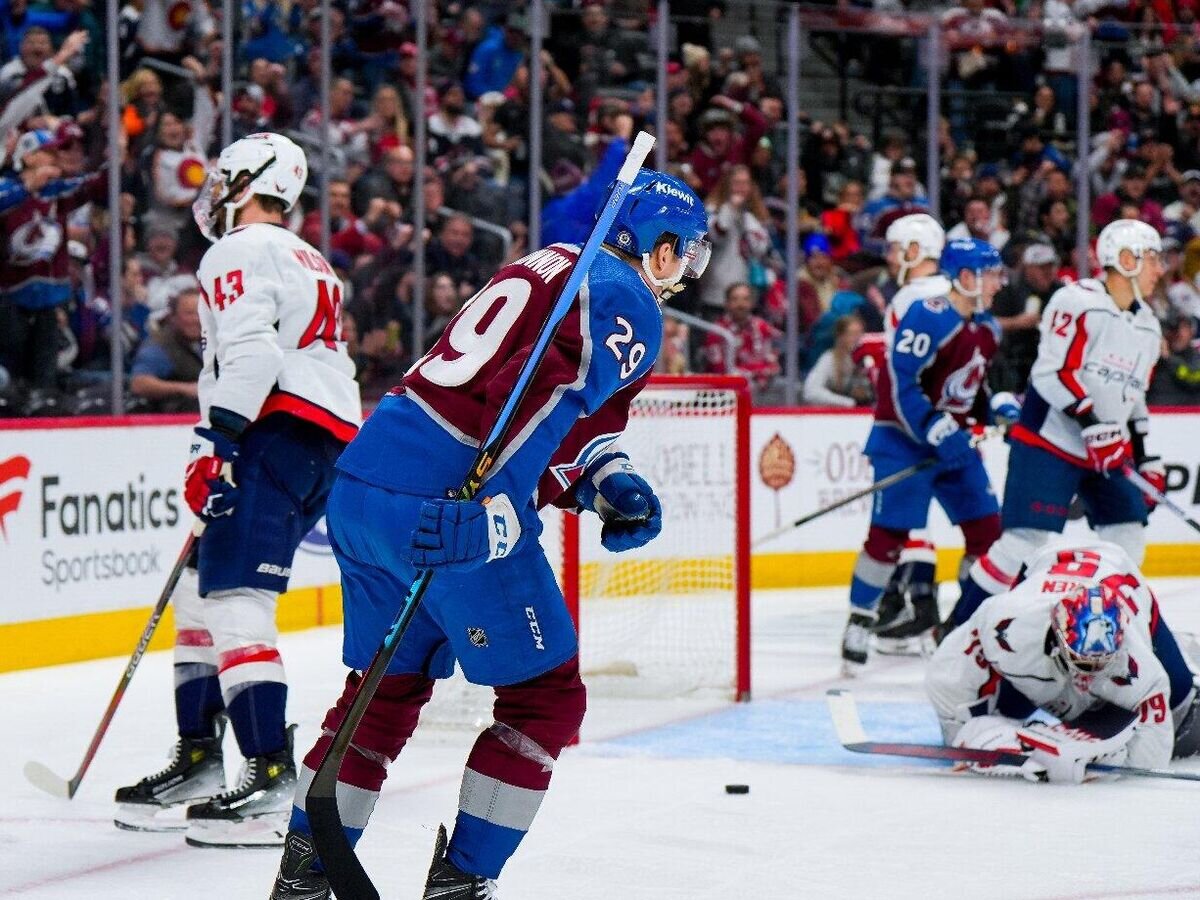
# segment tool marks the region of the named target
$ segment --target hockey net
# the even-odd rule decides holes
[[[744,378],[721,376],[656,376],[633,403],[629,424],[617,443],[655,490],[663,505],[663,528],[659,537],[644,547],[617,554],[608,553],[600,543],[601,523],[596,515],[545,510],[542,543],[552,564],[558,562],[559,581],[579,628],[581,668],[591,694],[650,697],[709,696],[748,699],[750,691],[749,613],[749,395]],[[490,721],[491,690],[470,685],[458,673],[447,683],[439,683],[422,723],[477,726]]]

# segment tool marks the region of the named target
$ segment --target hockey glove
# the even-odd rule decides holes
[[[943,414],[932,422],[925,435],[925,440],[936,452],[943,469],[948,470],[960,469],[968,465],[975,452],[966,434],[949,414]]]
[[[1137,462],[1137,472],[1161,493],[1165,492],[1167,483],[1165,470],[1159,457],[1145,457]],[[1143,494],[1148,511],[1153,511],[1157,505],[1157,500],[1149,494]]]
[[[194,514],[206,522],[233,514],[239,492],[233,478],[233,467],[239,455],[237,442],[226,432],[198,425],[194,431],[185,478],[185,500]]]
[[[1018,421],[1021,410],[1021,406],[1015,395],[1010,392],[999,392],[991,397],[989,406],[993,423],[1002,426],[1008,426]]]
[[[1016,732],[1023,749],[1027,750],[1031,761],[1044,768],[1046,780],[1055,783],[1082,783],[1087,777],[1086,766],[1094,761],[1121,766],[1127,757],[1127,742],[1133,731],[1126,730],[1106,739],[1064,723],[1053,725],[1041,722],[1032,722],[1020,727]]]
[[[475,570],[485,563],[511,555],[520,539],[522,530],[515,507],[505,494],[498,494],[484,501],[428,500],[422,504],[418,525],[412,536],[412,560],[415,567],[464,572]]]
[[[1022,746],[1017,735],[1018,722],[1003,716],[988,714],[968,719],[960,728],[952,743],[953,747],[1024,753],[1029,749]],[[978,774],[990,776],[1019,776],[1031,781],[1043,780],[1045,767],[1028,758],[1025,763],[1019,766],[1002,763],[993,765],[978,762],[964,763],[965,768]]]
[[[1106,474],[1121,467],[1130,459],[1131,449],[1120,425],[1101,422],[1083,427],[1081,435],[1092,469],[1102,474]]]
[[[590,462],[576,488],[576,498],[581,507],[597,512],[603,522],[601,543],[609,552],[619,552],[643,546],[658,536],[662,528],[661,504],[647,481],[635,472],[626,454],[618,452],[607,452]]]

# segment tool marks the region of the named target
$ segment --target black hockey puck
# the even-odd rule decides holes
[[[727,784],[724,791],[728,794],[748,794],[750,790],[749,785],[743,784]]]

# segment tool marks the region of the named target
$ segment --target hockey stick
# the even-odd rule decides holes
[[[1031,758],[1023,753],[1009,751],[951,747],[933,744],[870,741],[867,737],[862,725],[854,698],[850,691],[832,688],[826,694],[832,720],[839,740],[844,748],[853,752],[974,763],[990,766],[999,765],[1021,766]],[[1132,767],[1090,762],[1085,768],[1090,772],[1139,777],[1193,781],[1200,781],[1200,774],[1161,769]]]
[[[882,479],[865,488],[806,515],[789,524],[780,527],[754,540],[750,546],[756,548],[780,536],[858,500],[872,495],[904,481],[920,472],[937,465],[940,461],[938,457],[932,456]],[[1004,434],[1004,428],[997,426],[990,426],[971,438],[971,446],[975,447],[992,436]]]
[[[1195,520],[1181,507],[1173,501],[1143,476],[1131,464],[1127,464],[1121,469],[1124,476],[1149,497],[1175,514],[1196,531],[1200,531],[1200,524]]]
[[[428,568],[417,575],[398,614],[362,678],[345,717],[317,769],[306,797],[306,809],[313,836],[313,842],[335,895],[343,900],[378,900],[379,895],[345,835],[336,797],[337,778],[355,732],[421,602],[433,574]],[[559,324],[565,318],[637,174],[654,143],[654,138],[643,131],[638,135],[621,168],[609,196],[561,292],[540,329],[536,343],[520,371],[513,388],[479,450],[474,463],[454,497],[469,501],[477,495],[501,448],[517,410],[529,388]]]
[[[43,764],[33,760],[27,761],[24,767],[24,775],[34,786],[49,794],[66,799],[72,799],[95,756],[137,667],[145,653],[170,600],[199,536],[204,531],[204,523],[198,519],[183,547],[169,575],[135,649],[118,683],[117,687],[85,753],[84,757],[73,777],[66,781]]]

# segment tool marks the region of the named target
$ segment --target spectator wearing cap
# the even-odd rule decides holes
[[[735,39],[734,49],[737,65],[738,82],[745,82],[738,89],[740,98],[757,105],[766,97],[771,95],[779,96],[781,92],[778,80],[768,75],[763,64],[763,53],[761,43],[752,35],[744,34]]]
[[[475,99],[491,91],[502,91],[512,80],[526,53],[528,22],[523,13],[513,12],[508,14],[503,27],[491,27],[471,55],[463,87],[470,98]]]
[[[699,283],[700,301],[708,313],[717,316],[725,306],[727,288],[734,283],[751,282],[751,266],[761,269],[771,245],[766,226],[768,215],[758,188],[747,165],[736,165],[726,171],[715,190],[708,196],[706,206],[709,219],[708,239],[712,246],[712,258],[706,276]]]
[[[466,113],[466,97],[461,85],[454,81],[447,81],[438,89],[439,104],[437,112],[428,119],[428,131],[430,146],[430,160],[439,171],[446,172],[463,160],[480,156],[483,152],[482,129],[478,122]]]
[[[1163,209],[1163,217],[1169,223],[1183,223],[1195,231],[1200,231],[1200,170],[1190,169],[1181,174],[1178,189],[1179,197]]]
[[[196,286],[179,290],[168,302],[168,314],[137,349],[131,367],[130,392],[146,401],[154,412],[177,412],[198,409],[197,384],[202,367],[200,316],[198,310],[200,291]]]
[[[0,215],[0,362],[14,378],[23,379],[35,388],[53,388],[56,380],[56,347],[58,328],[58,309],[71,299],[70,265],[68,255],[67,223],[74,210],[104,195],[104,182],[96,172],[81,177],[54,179]],[[58,137],[48,129],[25,132],[18,140],[12,155],[16,171],[57,166]]]
[[[1146,171],[1141,165],[1131,164],[1122,174],[1118,188],[1113,192],[1097,197],[1092,208],[1092,224],[1094,229],[1100,229],[1118,218],[1122,205],[1130,204],[1138,209],[1140,219],[1162,233],[1166,226],[1161,207],[1146,196],[1147,184]]]
[[[991,308],[1003,332],[997,358],[991,368],[991,383],[994,389],[1022,393],[1027,387],[1030,371],[1037,354],[1040,320],[1049,299],[1063,284],[1055,278],[1059,258],[1052,245],[1032,242],[1022,252],[1018,276],[998,292]]]
[[[817,299],[822,312],[829,311],[834,297],[845,286],[845,273],[835,266],[832,259],[832,250],[828,239],[824,234],[816,233],[805,238],[802,245],[805,259],[798,276],[799,283],[811,288]]]
[[[722,336],[716,333],[707,333],[703,347],[706,373],[713,374],[742,375],[748,379],[754,394],[760,394],[769,389],[781,371],[777,346],[780,336],[779,331],[762,318],[753,313],[754,299],[750,285],[743,282],[734,282],[725,287],[723,303],[724,312],[714,323],[735,335],[734,369],[728,369],[727,345]]]
[[[266,130],[269,126],[269,117],[266,111],[266,94],[262,87],[253,83],[240,86],[234,93],[232,105],[232,136],[235,141],[249,135]]]
[[[88,40],[88,33],[84,30],[75,31],[68,35],[58,50],[54,50],[50,32],[46,28],[35,26],[27,29],[21,39],[18,55],[0,67],[0,109],[25,88],[47,77],[52,78],[43,99],[49,111],[60,115],[78,112],[77,82],[72,66],[82,68],[82,55]]]
[[[869,202],[863,207],[856,225],[863,248],[882,257],[886,248],[885,234],[892,221],[910,214],[929,211],[928,202],[924,195],[924,191],[918,180],[915,161],[906,157],[895,162],[890,176],[888,192],[883,196]]]
[[[1147,394],[1147,402],[1154,405],[1171,406],[1191,406],[1200,404],[1200,351],[1196,346],[1196,320],[1191,316],[1172,310],[1163,322],[1164,331],[1162,353]]]
[[[768,124],[761,113],[750,104],[741,103],[723,95],[716,95],[711,101],[715,109],[708,110],[700,116],[699,125],[701,139],[687,159],[691,172],[698,181],[698,191],[703,196],[711,194],[726,171],[733,166],[750,164],[754,147],[765,133]],[[740,136],[735,135],[735,116],[740,118],[744,130]]]

